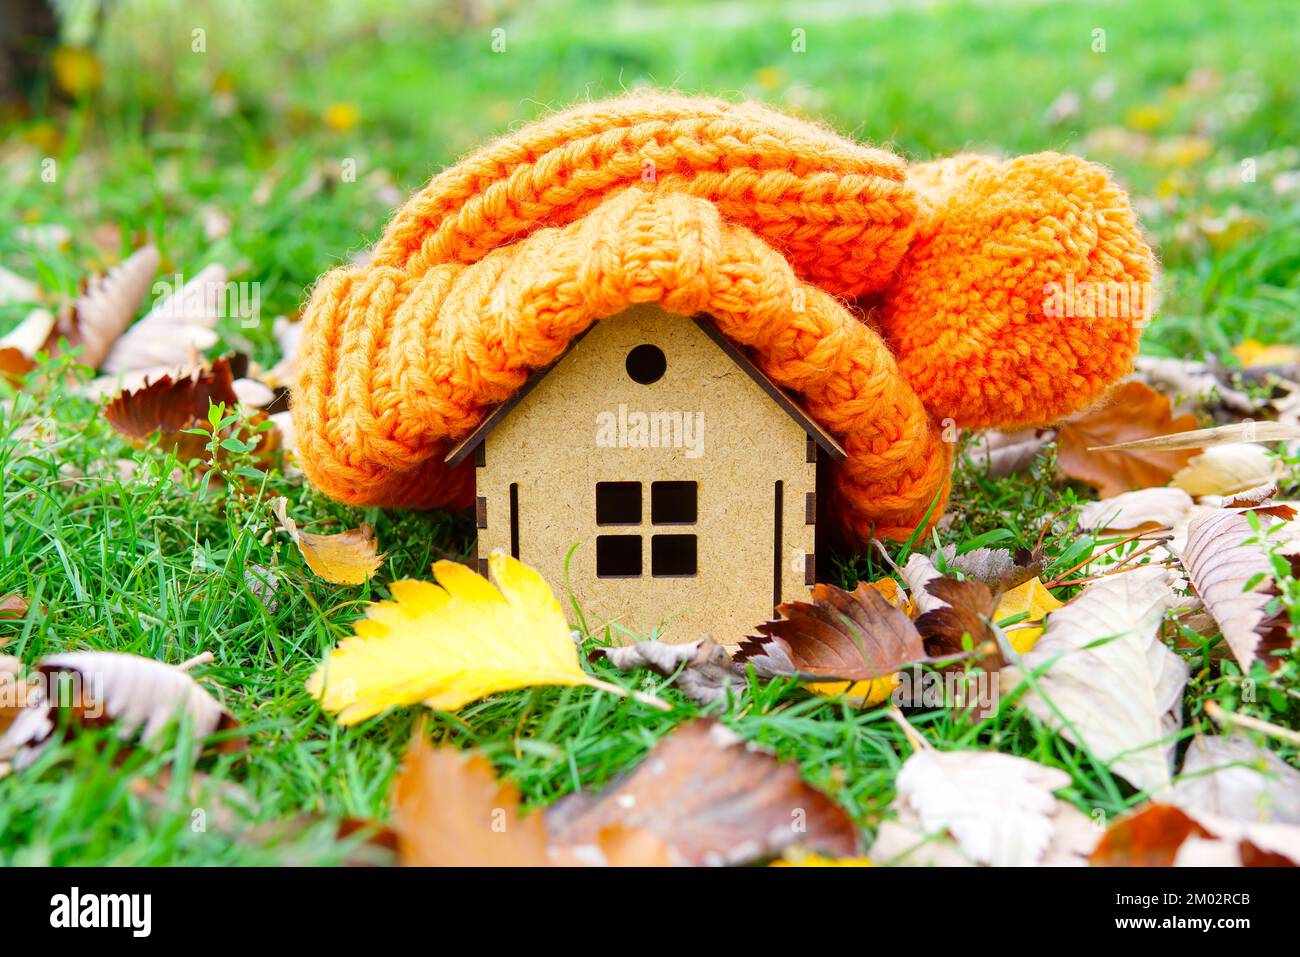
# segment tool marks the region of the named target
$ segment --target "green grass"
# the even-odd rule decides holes
[[[646,83],[767,100],[824,117],[845,132],[924,157],[970,148],[1074,150],[1109,164],[1133,187],[1165,264],[1166,301],[1145,346],[1150,353],[1227,355],[1241,339],[1293,340],[1300,292],[1300,215],[1295,194],[1273,188],[1300,131],[1288,5],[1243,2],[979,6],[837,18],[832,4],[802,20],[774,5],[748,6],[745,23],[719,31],[681,26],[709,15],[704,4],[667,3],[609,16],[598,3],[540,3],[506,19],[507,53],[489,52],[491,22],[471,27],[377,3],[386,28],[305,15],[300,36],[245,17],[184,13],[160,2],[122,4],[103,39],[104,89],[69,105],[38,94],[25,115],[9,120],[0,159],[0,263],[56,292],[73,293],[82,276],[148,235],[166,256],[163,276],[222,261],[239,281],[260,282],[263,323],[253,331],[225,326],[222,348],[243,349],[267,365],[276,358],[269,318],[296,310],[314,277],[377,238],[396,193],[403,195],[477,143],[552,107]],[[278,471],[249,495],[226,492],[156,449],[131,449],[109,429],[96,405],[60,389],[30,389],[0,411],[0,594],[23,593],[41,608],[21,621],[0,620],[6,652],[28,661],[67,648],[119,649],[176,663],[206,650],[216,658],[202,673],[246,727],[246,753],[194,761],[184,736],[158,754],[120,749],[108,733],[83,734],[0,782],[0,863],[133,864],[334,863],[356,845],[333,837],[338,819],[385,817],[389,782],[419,714],[403,709],[343,730],[322,714],[303,689],[314,666],[392,579],[426,576],[436,556],[466,553],[473,531],[464,516],[345,509]],[[637,763],[658,736],[700,710],[652,676],[601,672],[609,681],[651,688],[676,705],[669,715],[589,689],[537,689],[498,695],[430,720],[433,736],[482,749],[535,806],[604,782]],[[881,709],[863,711],[780,684],[750,686],[718,711],[735,730],[795,761],[870,831],[891,799],[893,778],[910,746]],[[1033,546],[1041,518],[1090,495],[1055,478],[1046,459],[1030,475],[992,481],[963,466],[956,480],[952,524],[913,547]],[[996,748],[1066,769],[1074,783],[1067,798],[1113,817],[1140,797],[1058,736],[1043,732],[1012,699],[983,723],[948,711],[918,712],[910,720],[941,748]],[[315,579],[274,525],[268,502],[282,494],[311,529],[373,523],[388,558],[370,586],[338,588]],[[1204,651],[1193,652],[1184,735],[1203,722],[1202,703],[1215,699],[1288,727],[1297,724],[1296,662],[1264,683],[1255,703],[1239,703],[1240,676],[1206,668]],[[244,788],[258,804],[251,823],[221,824],[214,799],[190,799],[185,778],[195,768]],[[1235,242],[1216,250],[1201,226],[1235,208],[1253,225]],[[1211,152],[1191,163],[1161,160],[1157,144],[1204,134]],[[1070,568],[1090,541],[1068,534],[1046,542],[1053,571]],[[1151,126],[1141,151],[1108,150],[1097,129]],[[836,557],[841,582],[886,574],[878,555]],[[275,569],[280,583],[273,608],[257,598],[244,574],[254,565]],[[322,124],[322,109],[340,101],[358,105],[360,125],[341,133]],[[149,802],[131,785],[173,767],[172,801]],[[70,229],[67,246],[41,250],[20,229],[56,224]],[[232,233],[212,243],[201,225],[207,205],[231,214]],[[1079,115],[1054,125],[1045,113],[1065,90],[1082,96]],[[1221,172],[1257,158],[1258,180],[1224,184]],[[207,54],[190,53],[190,29],[207,28]],[[0,306],[0,331],[21,319],[24,307]],[[57,159],[57,182],[39,181],[41,158]],[[791,29],[807,29],[808,53],[790,51]],[[1091,52],[1091,30],[1107,29],[1107,53]],[[357,182],[339,181],[340,161],[357,160]],[[104,223],[121,227],[117,242],[99,239]],[[130,459],[136,473],[123,479],[111,463]],[[206,808],[207,829],[194,830],[194,806]]]

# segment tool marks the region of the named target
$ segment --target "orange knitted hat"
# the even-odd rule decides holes
[[[658,94],[639,94],[558,113],[488,146],[437,176],[395,214],[368,265],[341,267],[321,277],[306,309],[300,375],[292,406],[301,461],[310,481],[346,503],[418,507],[469,504],[473,467],[447,468],[445,451],[594,322],[646,301],[682,315],[706,313],[777,382],[801,395],[806,410],[839,438],[849,456],[835,470],[833,508],[850,538],[905,538],[947,492],[952,446],[943,440],[943,420],[974,426],[1044,423],[1089,403],[1132,362],[1139,326],[1127,318],[1049,319],[1043,314],[1044,282],[1149,282],[1155,266],[1125,197],[1098,168],[1071,157],[1049,154],[1001,163],[972,156],[908,169],[901,159],[762,106]],[[871,312],[866,321],[845,302],[859,298]]]

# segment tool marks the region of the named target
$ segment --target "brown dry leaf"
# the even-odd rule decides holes
[[[132,321],[149,292],[161,260],[158,250],[153,245],[145,245],[101,277],[92,278],[71,308],[61,315],[53,335],[66,338],[71,347],[83,349],[78,361],[94,370],[100,367]]]
[[[616,825],[655,835],[689,865],[737,865],[775,857],[794,846],[842,858],[856,854],[857,836],[853,822],[839,806],[804,782],[796,765],[779,762],[773,755],[746,744],[728,728],[713,719],[696,719],[678,727],[658,743],[635,770],[596,795],[574,794],[560,800],[545,813],[553,848],[591,845]]]
[[[162,446],[177,449],[178,457],[184,460],[204,457],[210,437],[185,431],[191,429],[210,430],[208,415],[210,405],[222,404],[232,410],[238,401],[233,388],[233,374],[226,359],[217,359],[209,370],[176,380],[165,376],[135,391],[121,393],[106,406],[104,415],[112,428],[140,448],[155,434],[159,434]]]
[[[1244,508],[1288,521],[1297,515],[1295,508],[1287,503],[1275,503],[1271,501],[1278,492],[1278,486],[1274,481],[1235,493],[1223,499],[1219,506],[1226,508]]]
[[[628,672],[647,667],[665,678],[671,678],[687,697],[704,704],[726,699],[730,687],[743,683],[726,650],[712,641],[702,639],[692,642],[673,644],[655,640],[639,642],[628,646],[595,649],[591,656],[604,658],[621,671]]]
[[[287,500],[282,497],[274,502],[275,513],[281,526],[294,542],[311,570],[322,579],[335,584],[352,585],[361,584],[369,580],[381,565],[385,556],[379,552],[373,528],[366,524],[354,529],[331,535],[324,535],[302,532],[287,514]]]
[[[1209,837],[1209,832],[1179,808],[1167,804],[1151,803],[1139,811],[1121,819],[1107,829],[1090,857],[1090,862],[1096,866],[1123,866],[1168,867],[1173,865],[1178,849],[1190,836]]]
[[[45,691],[35,694],[0,739],[0,759],[11,759],[17,769],[36,759],[56,727],[56,709],[66,709],[72,721],[90,726],[117,725],[119,737],[125,740],[140,734],[146,745],[182,712],[193,722],[195,737],[200,740],[216,732],[236,729],[239,723],[182,668],[132,654],[88,651],[47,655],[36,663]],[[222,750],[234,750],[243,746],[239,738],[223,741]]]
[[[1240,443],[1213,447],[1191,459],[1187,465],[1173,476],[1172,484],[1193,496],[1229,495],[1271,483],[1282,475],[1284,467],[1280,459],[1271,455],[1264,446]]]
[[[872,681],[894,675],[901,667],[926,657],[920,633],[906,614],[869,583],[860,583],[852,593],[829,584],[816,584],[811,592],[812,603],[799,601],[780,604],[776,610],[784,617],[758,625],[758,635],[743,640],[735,657],[737,664],[752,664],[760,676],[792,675],[850,682]]]
[[[15,593],[0,597],[0,618],[7,618],[20,619],[25,617],[30,607],[29,601],[23,596]]]
[[[1206,812],[1190,813],[1171,804],[1151,803],[1140,810],[1119,820],[1106,831],[1090,858],[1092,865],[1161,867],[1178,866],[1295,866],[1300,863],[1300,828],[1291,825],[1246,823]]]
[[[1100,404],[1062,424],[1058,434],[1058,463],[1065,476],[1088,483],[1104,497],[1112,497],[1131,490],[1165,485],[1191,456],[1188,451],[1096,450],[1125,442],[1194,429],[1197,421],[1191,414],[1173,417],[1169,400],[1141,382],[1125,382],[1114,388]]]
[[[988,670],[1000,669],[1004,663],[992,623],[996,608],[993,594],[984,583],[972,580],[962,581],[942,577],[926,583],[926,591],[941,604],[917,618],[916,627],[923,638],[927,652],[935,658],[962,655],[974,650],[976,654],[975,664]]]
[[[1068,774],[1013,755],[984,751],[939,752],[925,748],[910,755],[896,778],[896,796],[891,808],[893,817],[883,822],[869,856],[881,864],[931,865],[972,864],[1000,866],[1083,865],[1096,839],[1089,818],[1073,806],[1052,794],[1072,783]]]
[[[24,376],[36,367],[35,362],[16,348],[8,347],[1,347],[0,352],[0,377],[15,384]]]
[[[1223,508],[1195,516],[1189,524],[1186,547],[1181,552],[1181,561],[1199,597],[1222,630],[1223,636],[1243,670],[1248,674],[1270,625],[1267,607],[1276,594],[1271,564],[1263,545],[1246,541],[1258,537],[1246,515],[1247,509]]]
[[[548,863],[546,828],[541,814],[521,815],[518,791],[511,782],[498,782],[490,763],[480,755],[464,755],[452,746],[431,747],[421,728],[416,731],[392,790],[394,828],[397,832],[400,864],[415,866],[543,866]]]

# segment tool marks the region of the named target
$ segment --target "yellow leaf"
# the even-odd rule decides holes
[[[1028,623],[1040,623],[1046,614],[1064,605],[1054,597],[1037,576],[1004,593],[993,615],[993,621],[999,621],[1028,612],[1028,617],[1018,624],[1010,627],[1005,636],[1017,653],[1024,654],[1031,650],[1043,632],[1042,625]]]
[[[80,96],[93,90],[102,82],[103,74],[102,64],[94,52],[84,48],[60,47],[54,51],[50,60],[56,84],[65,92],[72,96]]]
[[[281,525],[298,547],[309,567],[321,578],[335,584],[362,584],[371,578],[382,563],[384,556],[379,553],[373,529],[364,523],[360,528],[331,535],[322,535],[302,532],[287,514],[287,500],[282,497],[274,502],[274,511]]]
[[[871,867],[875,866],[871,860],[863,857],[830,858],[819,854],[798,852],[788,852],[786,857],[772,862],[769,866],[774,867]]]
[[[323,114],[323,119],[326,126],[336,132],[348,132],[356,127],[360,118],[360,110],[355,104],[347,102],[338,102],[328,105]]]
[[[494,552],[489,563],[496,586],[457,562],[439,561],[433,567],[437,583],[409,580],[392,583],[393,600],[373,604],[355,627],[355,635],[344,639],[308,682],[308,691],[343,724],[355,723],[393,706],[422,703],[431,708],[452,710],[492,693],[537,685],[587,685],[609,687],[581,669],[578,652],[562,610],[545,581],[536,572],[511,557]]]
[[[1278,344],[1265,344],[1255,339],[1249,339],[1234,347],[1233,353],[1246,368],[1260,366],[1285,365],[1300,363],[1300,347]]]

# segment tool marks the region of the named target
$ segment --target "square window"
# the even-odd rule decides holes
[[[662,481],[652,483],[651,492],[651,522],[657,525],[696,524],[698,512],[697,491],[698,486],[696,482],[680,481]]]
[[[652,540],[652,577],[691,577],[697,575],[697,537],[693,535],[653,535]]]
[[[642,522],[642,487],[640,482],[598,482],[596,486],[596,520],[598,525],[636,525]]]
[[[642,538],[637,535],[601,535],[596,537],[597,565],[597,578],[631,578],[640,577],[642,573]]]

